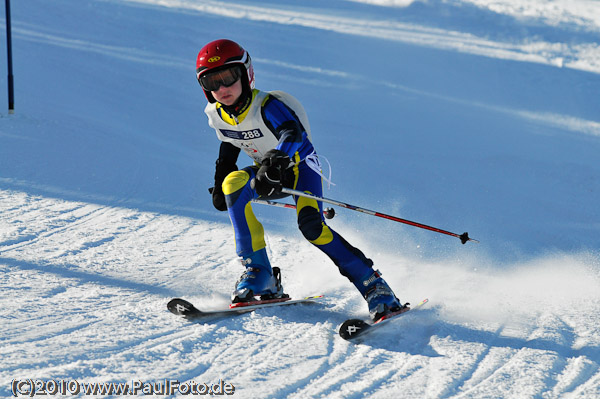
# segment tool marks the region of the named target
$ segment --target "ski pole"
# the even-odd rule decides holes
[[[319,201],[328,203],[352,210],[398,222],[443,234],[459,238],[464,245],[467,241],[480,242],[477,240],[469,238],[468,233],[458,234],[408,220],[362,208],[339,201],[317,196],[296,190],[286,188],[282,188],[282,193],[309,198]]]
[[[261,199],[253,199],[252,202],[260,204],[273,206],[282,208],[295,209],[297,208],[296,205],[285,203]],[[335,210],[332,208],[326,208],[323,212],[324,216],[328,219],[332,219],[335,215]]]
[[[284,208],[293,209],[297,208],[295,205],[267,200],[263,199],[252,199],[252,202],[260,204],[267,205]],[[332,208],[327,208],[323,210],[323,215],[328,219],[332,219],[335,215],[335,210]],[[213,193],[214,187],[210,187],[208,190],[211,195]]]

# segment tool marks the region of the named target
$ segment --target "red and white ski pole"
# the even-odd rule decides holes
[[[410,225],[416,227],[455,237],[460,239],[462,244],[464,244],[469,241],[480,242],[469,237],[467,232],[459,235],[451,232],[419,223],[404,219],[374,211],[362,208],[339,201],[317,196],[296,190],[286,188],[282,188],[282,193],[308,198],[338,206],[348,209],[360,212],[394,221]]]
[[[297,209],[296,205],[280,202],[273,201],[262,199],[253,199],[252,202],[260,204],[273,206],[276,207],[292,209]],[[333,208],[327,208],[323,210],[323,214],[327,219],[331,219],[335,216],[335,212]]]

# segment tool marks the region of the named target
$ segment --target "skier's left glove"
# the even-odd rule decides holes
[[[284,151],[274,149],[268,151],[263,158],[261,162],[261,166],[258,171],[255,178],[251,181],[251,187],[256,190],[257,194],[260,196],[270,196],[280,194],[283,186],[282,181],[284,177],[286,169],[290,166],[291,161],[288,155]]]

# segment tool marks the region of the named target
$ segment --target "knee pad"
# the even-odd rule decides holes
[[[238,191],[245,186],[250,178],[249,174],[243,170],[239,170],[230,173],[226,176],[222,184],[222,189],[224,194],[227,195],[233,194],[234,192]]]
[[[240,170],[229,173],[222,183],[222,189],[225,196],[225,200],[228,208],[232,206],[236,201],[240,195],[244,187],[249,183],[250,177],[249,173],[243,170]]]
[[[323,226],[322,219],[320,215],[318,210],[312,207],[308,206],[303,208],[302,208],[298,214],[298,225],[300,230],[305,238],[311,242],[317,240],[321,235],[323,231]]]

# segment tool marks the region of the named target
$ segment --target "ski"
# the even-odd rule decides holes
[[[299,299],[283,298],[231,304],[229,308],[216,310],[201,310],[197,308],[189,301],[179,298],[175,298],[170,300],[167,305],[167,309],[175,315],[182,316],[187,319],[196,321],[204,319],[228,317],[248,313],[262,308],[297,304],[310,303],[324,299],[322,294],[317,296],[311,296]]]
[[[339,335],[346,340],[353,340],[359,337],[362,337],[390,321],[395,319],[411,310],[415,310],[428,303],[428,299],[424,299],[412,308],[407,306],[396,312],[386,315],[374,322],[366,321],[362,319],[351,319],[347,320],[340,326]]]

